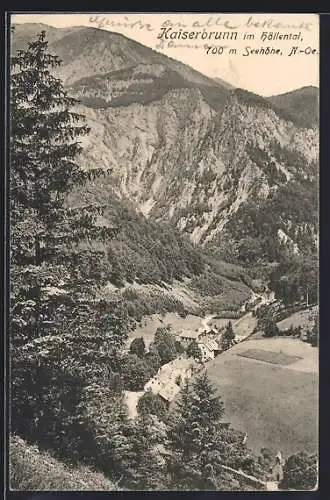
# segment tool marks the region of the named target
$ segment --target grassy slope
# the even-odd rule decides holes
[[[285,330],[290,328],[291,326],[295,328],[301,326],[303,330],[310,329],[312,328],[314,322],[314,318],[318,315],[318,306],[312,307],[314,308],[299,311],[280,321],[277,324],[280,330]]]
[[[301,450],[312,452],[317,451],[318,387],[317,364],[317,350],[297,340],[287,339],[263,339],[261,340],[251,340],[239,344],[224,354],[217,357],[208,367],[208,372],[211,379],[217,387],[224,400],[227,418],[231,421],[233,427],[248,433],[248,445],[257,452],[265,446],[275,451],[282,450],[286,456]],[[237,356],[236,353],[245,351],[249,348],[281,351],[290,355],[295,354],[306,359],[286,367]]]
[[[71,468],[60,462],[54,458],[48,453],[44,452],[40,452],[36,446],[28,445],[24,440],[17,436],[12,436],[10,444],[10,483],[11,489],[22,491],[23,490],[49,491],[54,490],[58,491],[68,490],[87,491],[91,490],[95,491],[99,490],[108,491],[118,490],[118,488],[107,478],[102,474],[92,471],[86,467],[79,467]]]

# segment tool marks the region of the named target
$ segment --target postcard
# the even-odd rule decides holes
[[[319,242],[319,16],[315,14],[215,13],[20,13],[12,13],[10,21],[9,87],[10,301],[9,487],[11,491],[43,492],[80,491],[314,491],[318,488],[319,338],[318,256]]]

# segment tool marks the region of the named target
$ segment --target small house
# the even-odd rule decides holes
[[[150,390],[155,394],[159,394],[165,401],[170,402],[174,399],[180,391],[186,380],[190,378],[194,373],[200,369],[198,364],[193,359],[180,356],[179,357],[161,367],[158,371],[156,375],[145,384],[144,389],[145,391]]]
[[[200,350],[202,354],[202,361],[205,362],[211,359],[212,359],[218,354],[219,348],[218,344],[214,339],[210,338],[205,338],[197,342]]]
[[[198,342],[198,346],[200,350],[202,356],[201,361],[204,362],[205,362],[214,358],[214,354],[213,350],[211,350],[203,343],[205,342]]]
[[[201,337],[203,332],[199,331],[200,330],[195,331],[189,330],[183,330],[177,335],[177,339],[181,342],[183,346],[188,347],[188,346],[193,340],[198,341]]]

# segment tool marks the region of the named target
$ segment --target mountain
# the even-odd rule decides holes
[[[64,81],[69,93],[80,100],[79,111],[86,115],[91,131],[82,141],[84,148],[80,160],[82,167],[86,169],[98,167],[112,174],[86,188],[92,197],[95,190],[106,200],[111,187],[122,202],[127,201],[147,219],[158,224],[168,223],[189,237],[193,244],[202,246],[214,256],[240,262],[246,265],[259,261],[272,262],[285,252],[300,256],[317,250],[318,220],[318,164],[317,89],[311,87],[266,99],[243,89],[231,88],[228,84],[210,79],[189,67],[120,34],[88,27],[59,29],[33,25],[16,25],[12,47],[13,51],[42,27],[49,33],[50,51],[59,55],[63,62],[58,74]]]
[[[138,64],[148,64],[164,65],[169,69],[176,72],[186,80],[192,83],[213,87],[217,85],[214,80],[203,75],[197,71],[182,63],[155,51],[121,34],[90,27],[55,28],[41,24],[27,23],[25,24],[15,24],[15,34],[13,38],[12,49],[13,53],[31,40],[35,34],[42,30],[46,31],[50,49],[60,57],[64,64],[58,74],[67,85],[82,78],[98,74],[102,74],[121,69],[129,68]]]
[[[32,42],[35,38],[36,34],[42,31],[46,31],[49,44],[69,34],[82,29],[81,27],[57,28],[41,23],[31,23],[15,24],[12,25],[15,31],[11,41],[11,51],[13,55],[18,50],[24,50],[27,46],[28,43]]]
[[[307,86],[296,90],[282,94],[269,97],[267,99],[279,109],[287,111],[299,121],[302,126],[310,127],[310,128],[318,126],[319,116],[319,88],[312,86]]]
[[[231,89],[235,88],[235,86],[218,77],[213,77],[214,81],[222,86],[227,87],[225,88]]]
[[[38,25],[19,25],[13,34],[13,52],[43,28],[49,33],[50,53],[56,53],[64,62],[56,74],[63,79],[68,93],[78,99],[76,110],[86,117],[91,133],[81,138],[82,151],[77,161],[89,175],[89,183],[74,186],[65,200],[68,208],[80,209],[85,216],[85,206],[97,208],[97,223],[113,228],[114,237],[97,240],[85,237],[77,243],[82,249],[93,250],[93,260],[83,258],[73,261],[67,273],[78,263],[99,287],[95,292],[109,321],[103,331],[97,321],[90,334],[74,324],[65,342],[70,357],[54,356],[60,335],[34,339],[27,344],[27,371],[18,361],[14,386],[30,404],[21,419],[21,407],[16,408],[20,433],[29,436],[29,442],[16,441],[15,471],[23,471],[17,482],[25,487],[29,473],[35,480],[39,457],[47,466],[55,486],[81,482],[83,471],[76,461],[81,460],[109,475],[111,485],[104,476],[86,470],[86,484],[111,489],[113,481],[137,488],[141,468],[136,450],[150,450],[143,444],[153,435],[159,435],[166,454],[170,451],[158,425],[153,433],[145,434],[146,425],[134,427],[127,425],[120,392],[142,391],[146,380],[161,367],[156,359],[169,347],[163,342],[142,359],[134,354],[113,353],[106,342],[126,331],[118,319],[128,316],[127,330],[139,326],[139,336],[153,336],[158,325],[184,318],[188,329],[197,329],[189,313],[205,328],[211,317],[223,324],[236,317],[257,329],[274,319],[274,312],[290,309],[292,313],[304,305],[318,302],[318,127],[300,119],[297,95],[289,96],[287,106],[239,88],[231,88],[117,33],[78,27],[59,30]],[[228,380],[214,360],[213,380],[228,383],[230,397],[224,403],[230,419],[241,407],[246,412],[246,397],[267,411],[269,391],[257,391],[261,378],[249,360],[247,376],[229,387]],[[233,475],[264,474],[259,460],[242,447],[242,436],[237,443],[228,427],[228,442],[221,439],[220,455],[231,481]],[[272,447],[274,433],[283,428],[282,439],[295,435],[280,414],[273,416],[261,411],[258,416],[267,423],[258,447]],[[271,351],[263,358],[257,348],[259,366],[283,362],[282,379],[286,381],[287,363],[286,354]],[[59,368],[66,370],[75,357],[80,364],[77,378],[74,372],[62,372],[67,394],[62,398],[63,387],[54,386]],[[31,448],[30,439],[36,439],[59,452],[56,457]],[[142,474],[159,477],[159,463],[151,470],[152,455],[144,463]],[[46,398],[30,398],[40,373],[45,381],[41,388]],[[274,368],[266,368],[270,388],[274,383]],[[229,481],[230,489],[250,489],[238,482]],[[26,452],[36,467],[16,458]],[[65,471],[57,458],[78,466]],[[231,375],[239,374],[242,363],[236,359]],[[180,479],[178,487],[185,490],[185,477],[193,460]],[[296,398],[290,408],[290,415],[299,415]],[[24,267],[34,283],[35,266]],[[126,373],[140,385],[126,385]],[[38,402],[48,401],[50,410],[45,413]],[[29,300],[26,309],[35,311],[36,302]],[[84,296],[78,288],[77,295],[84,309]],[[165,329],[161,327],[162,336],[173,344]],[[257,405],[251,405],[251,415],[255,417]],[[34,354],[46,362],[36,364]],[[248,423],[242,410],[240,422]],[[61,310],[56,306],[54,311],[63,318]],[[306,389],[297,371],[300,387]],[[200,394],[209,392],[206,383]],[[279,383],[278,398],[284,393]],[[63,260],[72,255],[70,247]],[[214,473],[223,468],[218,463]],[[83,321],[91,309],[86,309]]]
[[[311,183],[317,178],[318,138],[317,130],[299,127],[276,111],[268,101],[240,90],[233,91],[217,104],[217,109],[208,102],[200,88],[182,87],[166,90],[162,88],[158,95],[140,94],[140,102],[128,91],[125,96],[126,104],[121,93],[121,103],[116,102],[100,106],[86,101],[86,95],[95,97],[95,87],[89,91],[87,87],[80,92],[72,85],[72,93],[86,102],[80,109],[86,114],[91,127],[90,137],[86,139],[82,160],[83,164],[112,170],[112,182],[123,196],[127,197],[136,204],[145,216],[157,220],[169,220],[181,230],[188,234],[193,242],[204,244],[216,238],[239,210],[252,200],[261,204],[272,195],[277,196],[288,184],[292,185],[296,182]],[[313,185],[313,195],[317,207],[317,186]],[[107,95],[103,89],[98,96],[104,99]],[[285,221],[277,229],[286,230]],[[290,214],[285,214],[285,219],[291,220]],[[118,89],[122,83],[117,80]]]

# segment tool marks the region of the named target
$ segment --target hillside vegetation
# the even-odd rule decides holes
[[[74,467],[66,465],[56,459],[48,452],[40,451],[36,445],[29,445],[21,438],[17,436],[12,436],[10,442],[9,459],[10,486],[12,490],[29,491],[61,491],[65,490],[88,491],[113,491],[118,490],[118,487],[101,473],[93,471],[86,466]]]
[[[101,220],[109,226],[117,229],[116,234],[110,239],[91,243],[90,247],[100,250],[100,259],[98,263],[94,263],[93,270],[95,277],[100,276],[100,280],[108,280],[115,288],[109,287],[107,296],[121,298],[121,307],[126,309],[129,315],[139,320],[144,316],[160,312],[203,313],[207,311],[236,310],[250,295],[250,288],[241,279],[246,273],[242,266],[230,264],[213,258],[200,247],[195,245],[172,224],[148,219],[138,211],[132,202],[117,197],[110,185],[111,179],[101,177],[85,188],[75,189],[70,193],[67,201],[68,205],[76,209],[80,206],[103,205]],[[184,295],[193,293],[194,306],[177,292],[179,287]]]
[[[317,127],[319,120],[319,89],[315,87],[309,86],[286,93],[269,97],[268,100],[278,108],[286,111],[296,117],[297,123],[302,126]]]

